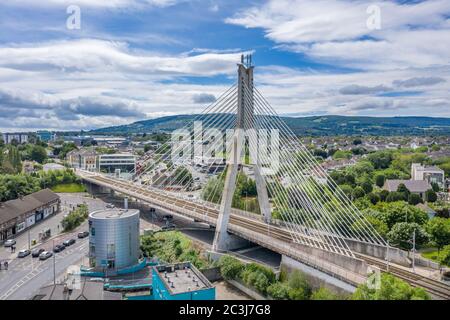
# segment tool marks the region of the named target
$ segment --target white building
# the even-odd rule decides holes
[[[97,159],[98,163],[97,167],[100,172],[115,174],[128,173],[136,170],[136,157],[129,153],[119,153],[115,154],[103,154],[98,156]]]
[[[28,134],[26,133],[3,133],[2,136],[2,138],[5,144],[9,144],[14,140],[15,140],[20,144],[29,142],[28,141]]]
[[[413,163],[411,166],[411,180],[424,180],[431,184],[432,183],[437,183],[441,189],[444,187],[445,175],[444,171],[438,167],[432,166],[423,166],[418,163]]]

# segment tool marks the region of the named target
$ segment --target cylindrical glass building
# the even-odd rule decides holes
[[[139,245],[139,210],[133,209],[126,210],[120,209],[109,209],[92,212],[89,216],[89,229],[90,233],[89,246],[89,260],[91,267],[118,269],[130,266],[137,264],[140,252]]]

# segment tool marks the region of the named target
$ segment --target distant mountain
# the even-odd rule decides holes
[[[282,117],[283,121],[298,135],[310,135],[314,136],[337,135],[446,135],[450,135],[450,118],[418,117],[382,117],[338,116],[333,115],[329,116],[291,117]],[[183,127],[194,119],[197,115],[176,115],[140,121],[125,125],[103,128],[90,131],[93,134],[117,134],[124,135],[136,133],[153,132],[169,132]]]

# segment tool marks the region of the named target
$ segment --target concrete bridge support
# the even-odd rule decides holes
[[[237,176],[243,153],[243,148],[245,140],[245,135],[246,123],[253,127],[253,67],[250,65],[245,66],[243,62],[238,65],[238,99],[236,129],[233,136],[233,141],[230,158],[227,164],[227,171],[221,203],[213,246],[213,250],[218,251],[223,251],[232,250],[232,243],[234,243],[230,235],[227,231],[232,204],[233,197],[236,187]],[[271,213],[267,189],[267,187],[260,171],[259,163],[254,165],[255,177],[257,189],[259,206],[260,206],[261,213],[266,221],[270,221]],[[250,91],[250,97],[247,92]]]

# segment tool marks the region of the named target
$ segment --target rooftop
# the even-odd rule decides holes
[[[398,187],[400,184],[404,184],[409,191],[412,192],[424,192],[432,188],[429,182],[425,180],[386,180],[384,188],[390,192],[397,191]]]
[[[135,209],[127,209],[129,210],[121,209],[107,209],[105,210],[101,210],[92,212],[89,216],[92,218],[101,219],[118,219],[132,216],[137,214],[138,215],[139,214],[139,210]]]
[[[203,289],[211,288],[212,286],[210,282],[206,278],[203,274],[202,274],[194,267],[188,262],[175,264],[155,266],[155,270],[159,273],[161,279],[171,294],[177,294],[192,291],[197,291]]]
[[[55,193],[48,189],[44,189],[37,192],[26,196],[22,198],[8,201],[0,204],[0,224],[16,218],[23,214],[30,212],[39,208],[51,202],[59,200],[59,196]]]

